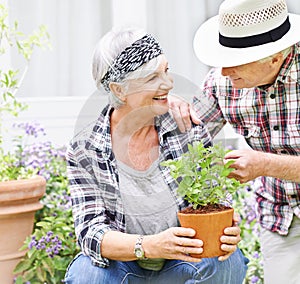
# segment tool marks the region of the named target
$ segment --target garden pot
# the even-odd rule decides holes
[[[35,176],[35,177],[27,179],[0,182],[0,279],[1,284],[12,284],[14,278],[13,271],[15,267],[24,255],[27,252],[18,250],[23,246],[25,240],[33,231],[35,212],[44,206],[39,201],[44,194],[46,189],[46,182],[44,178],[40,176]]]
[[[226,252],[222,251],[220,247],[221,245],[220,238],[224,233],[224,228],[232,226],[234,209],[230,208],[222,211],[213,212],[209,213],[193,214],[178,212],[178,218],[182,227],[193,228],[196,232],[195,238],[203,240],[203,253],[199,255],[197,254],[192,255],[193,257],[204,258],[208,258],[220,256],[226,254]]]

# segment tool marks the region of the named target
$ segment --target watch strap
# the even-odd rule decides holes
[[[134,251],[135,256],[139,259],[148,259],[145,256],[145,255],[142,245],[143,240],[144,236],[143,235],[139,235],[137,239],[135,244]]]

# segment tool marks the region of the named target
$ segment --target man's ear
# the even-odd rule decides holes
[[[109,85],[109,87],[112,93],[113,92],[121,101],[125,102],[126,101],[124,89],[124,85],[123,87],[120,83],[113,82],[110,82]]]
[[[280,52],[279,52],[273,56],[272,59],[272,64],[280,64],[280,67],[284,59],[283,58],[283,54]]]

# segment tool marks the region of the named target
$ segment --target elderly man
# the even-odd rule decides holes
[[[204,81],[200,93],[194,99],[193,108],[204,123],[208,124],[211,135],[216,135],[226,122],[230,123],[238,134],[242,134],[252,150],[236,150],[229,153],[226,158],[234,160],[233,166],[235,169],[230,176],[244,182],[261,177],[261,185],[256,192],[259,218],[262,229],[261,243],[264,260],[265,284],[300,283],[300,156],[300,54],[299,33],[300,15],[289,14],[284,0],[225,0],[220,7],[218,16],[213,17],[200,26],[194,39],[194,48],[197,56],[204,64],[216,67],[211,69]],[[179,104],[174,101],[170,103],[175,118],[182,116],[182,120],[177,120],[178,126],[189,128],[190,122],[186,103]],[[196,118],[191,110],[192,119],[196,122]]]

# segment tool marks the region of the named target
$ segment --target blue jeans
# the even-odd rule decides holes
[[[238,250],[225,261],[221,262],[216,258],[204,258],[201,262],[197,263],[186,262],[178,260],[167,260],[161,271],[152,271],[140,268],[138,264],[134,261],[125,262],[117,261],[110,261],[110,266],[106,268],[97,267],[92,264],[90,258],[81,254],[73,261],[69,267],[65,277],[65,283],[70,284],[129,284],[145,283],[158,284],[165,284],[169,283],[176,284],[190,284],[194,283],[217,284],[241,284],[246,274],[248,259],[243,256],[240,250]]]

